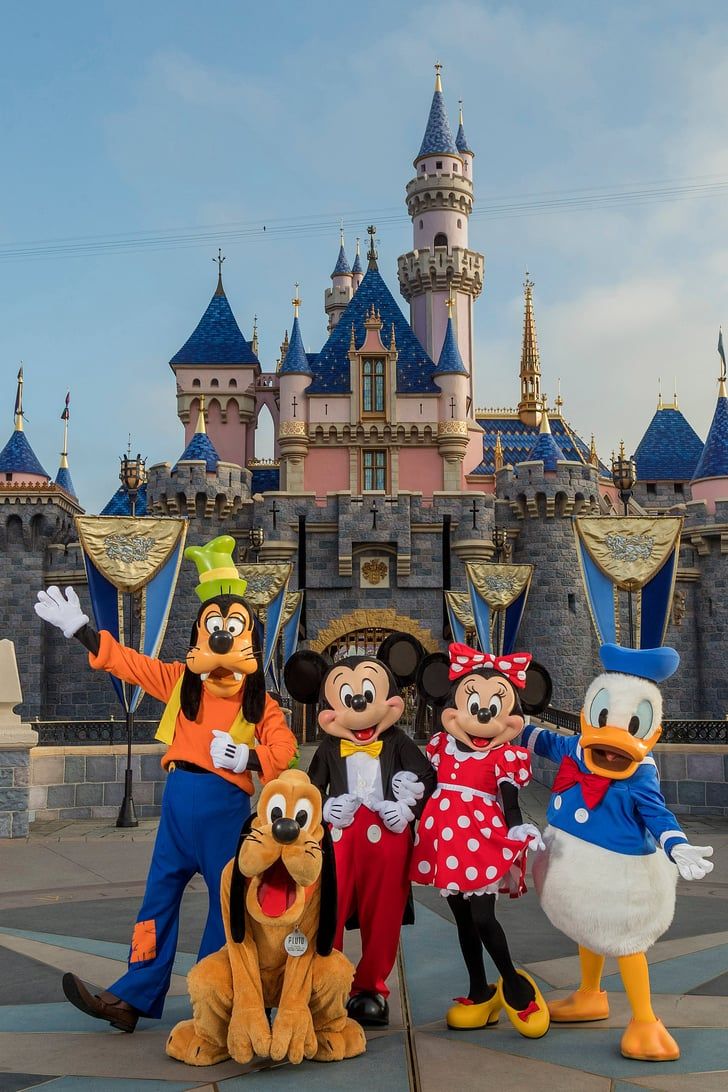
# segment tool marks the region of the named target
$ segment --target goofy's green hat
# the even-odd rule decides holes
[[[231,595],[244,597],[248,582],[241,578],[233,560],[233,554],[236,544],[233,536],[223,535],[200,547],[192,546],[185,549],[184,556],[196,564],[200,581],[195,590],[198,597],[203,603],[219,595]]]

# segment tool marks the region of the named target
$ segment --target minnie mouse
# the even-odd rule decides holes
[[[552,689],[549,674],[526,653],[497,656],[479,652],[461,644],[450,644],[449,677],[425,660],[417,680],[421,695],[435,705],[446,703],[439,716],[444,730],[433,735],[425,750],[438,776],[438,785],[423,810],[410,873],[413,881],[437,887],[448,900],[456,922],[461,949],[470,980],[467,997],[456,998],[445,1019],[451,1028],[478,1028],[497,1023],[502,1008],[520,1034],[530,1038],[542,1037],[549,1029],[549,1010],[536,984],[527,973],[514,967],[504,932],[494,913],[497,893],[518,897],[526,891],[525,877],[528,846],[543,848],[540,832],[532,823],[524,823],[518,804],[518,792],[532,779],[528,751],[513,742],[524,728],[524,711],[535,714],[548,706]],[[483,946],[502,975],[496,986],[488,984],[483,959]]]
[[[408,634],[396,633],[386,639],[375,655],[346,657],[334,663],[311,651],[296,652],[285,664],[284,677],[288,692],[300,702],[320,702],[319,725],[325,735],[311,762],[308,775],[324,797],[323,817],[331,826],[335,852],[338,894],[337,929],[333,947],[342,950],[344,927],[359,923],[363,952],[356,971],[347,1008],[350,1017],[367,1026],[388,1025],[387,979],[395,963],[401,925],[413,920],[409,874],[413,844],[412,825],[436,785],[435,771],[409,736],[395,726],[405,708],[399,688],[414,681],[425,654],[419,642]]]

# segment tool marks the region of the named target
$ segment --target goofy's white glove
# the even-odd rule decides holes
[[[213,730],[213,739],[210,745],[210,754],[215,768],[220,768],[232,771],[234,773],[241,773],[246,769],[250,751],[249,746],[243,743],[236,744],[232,737],[227,731]]]
[[[358,798],[350,794],[346,793],[336,797],[331,797],[325,802],[322,813],[324,820],[337,829],[343,829],[351,825],[361,802]]]
[[[384,800],[371,807],[378,813],[387,829],[396,834],[402,833],[415,818],[414,814],[406,802],[402,800],[394,801]]]
[[[507,838],[517,841],[527,842],[530,848],[535,851],[542,851],[546,848],[540,831],[534,824],[528,823],[522,823],[511,828],[508,832]]]
[[[396,773],[392,779],[392,790],[396,801],[400,801],[406,804],[411,808],[422,798],[425,788],[424,784],[418,780],[417,775],[410,771],[403,770]]]
[[[707,846],[696,846],[686,843],[679,843],[670,850],[670,855],[682,878],[686,880],[702,879],[712,871],[714,867],[713,862],[707,859],[713,855],[713,847]]]
[[[64,637],[69,638],[85,625],[89,623],[89,618],[82,610],[78,596],[72,587],[67,587],[65,597],[57,586],[50,586],[47,591],[40,590],[37,594],[37,601],[33,606],[38,616],[52,625],[62,630]]]

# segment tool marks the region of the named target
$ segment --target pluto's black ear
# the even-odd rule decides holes
[[[230,891],[229,922],[232,939],[237,943],[242,943],[245,937],[245,879],[240,870],[238,860],[241,848],[246,837],[250,834],[253,822],[257,813],[253,812],[248,818],[242,828],[235,854],[231,879]]]
[[[320,901],[319,922],[317,934],[316,948],[318,955],[327,956],[331,953],[335,936],[337,916],[337,893],[336,874],[333,843],[328,826],[323,824],[324,833],[321,845],[322,853],[322,866],[320,880]]]
[[[307,704],[315,703],[318,699],[322,683],[326,673],[332,665],[330,661],[317,653],[310,650],[303,650],[293,654],[285,664],[283,675],[286,688],[291,696],[297,701]]]
[[[552,698],[553,687],[550,675],[542,665],[532,661],[527,669],[525,688],[516,692],[519,701],[524,711],[530,714],[538,714],[548,707]]]
[[[425,655],[425,650],[419,641],[409,633],[396,632],[387,637],[377,651],[376,658],[386,665],[396,680],[399,687],[406,686],[414,682],[417,675],[418,668]]]
[[[442,704],[447,697],[453,685],[449,678],[449,670],[450,664],[449,657],[444,653],[438,652],[427,655],[421,662],[418,669],[416,681],[419,694],[426,702],[436,705]]]

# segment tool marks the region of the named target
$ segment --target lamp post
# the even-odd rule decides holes
[[[502,557],[507,558],[507,545],[508,541],[507,532],[504,528],[496,528],[492,530],[491,537],[495,552],[495,559],[496,563],[500,562]],[[495,642],[495,652],[498,656],[502,652],[501,645],[502,641],[501,636],[501,619],[502,611],[496,611]]]
[[[125,772],[124,795],[120,808],[116,824],[120,828],[130,828],[138,826],[138,821],[133,800],[132,785],[133,774],[131,765],[134,716],[130,701],[127,701],[126,718],[127,748],[127,763]],[[136,519],[136,506],[139,490],[146,480],[145,460],[138,454],[133,458],[130,452],[120,457],[120,472],[119,476],[122,486],[129,498],[131,516]],[[135,615],[136,597],[133,593],[128,596],[129,608],[129,647],[133,648],[135,639]]]
[[[613,455],[611,469],[613,482],[618,492],[624,508],[624,516],[628,515],[629,502],[633,494],[634,486],[637,479],[637,468],[633,458],[627,458],[623,441],[620,441],[620,448],[617,457]],[[632,591],[628,589],[628,619],[630,647],[634,647],[634,632]]]

